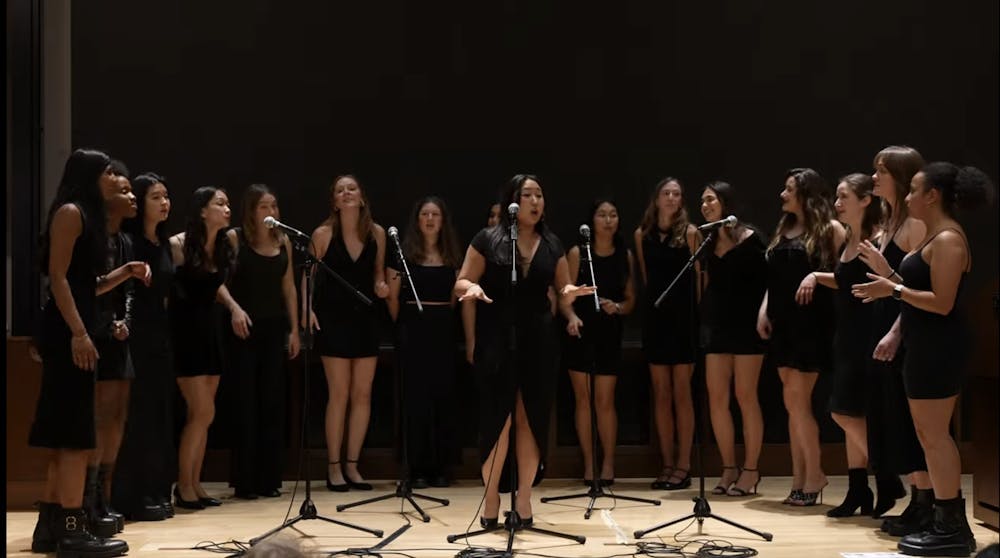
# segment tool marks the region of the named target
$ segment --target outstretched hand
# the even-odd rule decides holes
[[[465,293],[458,298],[459,303],[471,299],[480,300],[488,304],[494,302],[485,293],[480,285],[474,284],[468,288]]]

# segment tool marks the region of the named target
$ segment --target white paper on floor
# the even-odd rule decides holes
[[[621,544],[628,544],[628,536],[617,522],[616,522],[609,509],[601,509],[601,516],[605,524],[615,532],[616,543]]]

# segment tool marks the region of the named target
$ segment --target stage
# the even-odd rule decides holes
[[[842,552],[894,552],[897,540],[878,531],[879,520],[864,517],[836,520],[827,518],[824,513],[841,501],[848,485],[845,477],[832,477],[824,495],[824,504],[809,508],[795,508],[779,504],[791,486],[789,477],[764,477],[757,496],[738,498],[708,495],[713,513],[775,536],[770,543],[715,520],[707,519],[700,536],[696,524],[679,523],[646,536],[643,541],[677,544],[675,540],[713,539],[756,549],[760,556],[771,558],[840,557]],[[633,532],[691,513],[697,489],[669,492],[648,490],[649,479],[620,480],[613,488],[625,495],[660,499],[660,507],[600,499],[594,513],[590,520],[582,519],[587,499],[541,505],[537,498],[584,491],[579,481],[557,480],[546,480],[536,491],[534,510],[535,526],[588,537],[585,546],[534,534],[517,535],[515,550],[560,557],[628,556],[635,550]],[[382,551],[401,551],[410,556],[452,557],[466,546],[460,541],[449,545],[446,535],[479,528],[476,510],[482,494],[481,486],[469,480],[449,488],[420,490],[424,494],[451,499],[451,506],[441,507],[430,503],[424,508],[432,519],[425,525],[414,512],[402,518],[398,499],[337,513],[335,506],[392,491],[392,482],[378,482],[374,492],[332,493],[319,481],[313,498],[320,515],[385,531],[386,538],[409,520],[413,525]],[[178,511],[176,517],[162,522],[128,523],[122,537],[130,544],[129,556],[211,556],[209,552],[191,549],[198,544],[246,541],[280,524],[289,510],[293,483],[285,483],[282,498],[247,501],[233,499],[231,489],[220,483],[207,483],[209,493],[224,500],[223,506],[196,512]],[[307,553],[323,554],[348,548],[369,547],[381,542],[374,536],[317,520],[302,522],[278,536],[294,537]],[[30,538],[37,514],[33,512],[7,512],[6,556],[30,556]],[[507,541],[502,531],[473,538],[472,545],[502,548]],[[999,539],[995,531],[971,522],[980,549]],[[963,476],[963,493],[972,495],[972,476]],[[303,490],[301,486],[290,511],[293,517],[298,511]],[[901,499],[893,513],[898,514],[907,503]],[[706,479],[707,492],[717,479]],[[972,504],[968,503],[968,515],[972,518]],[[407,503],[402,509],[413,511]]]

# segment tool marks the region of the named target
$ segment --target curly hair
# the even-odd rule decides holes
[[[818,259],[819,269],[831,269],[836,258],[833,243],[834,230],[831,224],[833,213],[827,194],[826,183],[816,171],[810,168],[793,168],[785,173],[785,182],[790,177],[794,179],[796,186],[796,197],[802,207],[805,249],[810,259]],[[781,240],[785,233],[797,224],[797,216],[793,213],[784,213],[780,220],[768,249],[768,255]]]

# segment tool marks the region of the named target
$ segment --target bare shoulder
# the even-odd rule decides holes
[[[373,233],[378,240],[384,240],[386,236],[385,230],[382,226],[377,223],[373,223],[372,226]]]
[[[57,226],[65,230],[75,227],[82,230],[83,224],[83,214],[78,206],[70,202],[59,207],[53,215],[52,226]]]
[[[566,255],[570,257],[573,257],[578,259],[580,256],[580,250],[579,246],[574,245],[568,250]]]
[[[180,266],[184,264],[184,256],[183,249],[185,236],[184,232],[173,235],[168,239],[171,251],[171,255],[175,266]]]
[[[637,227],[634,232],[633,235],[636,242],[638,244],[640,243],[643,236],[643,232],[641,227]]]

